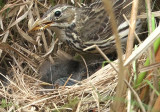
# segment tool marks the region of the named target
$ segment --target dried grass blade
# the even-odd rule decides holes
[[[98,94],[96,90],[93,90],[92,93],[92,95],[94,99],[96,102],[98,108],[98,112],[100,112],[100,105],[99,98]]]
[[[22,93],[26,94],[26,92],[19,87],[16,83],[12,81],[1,73],[0,74],[1,75],[6,78],[9,82],[19,89]]]
[[[2,42],[6,42],[7,38],[9,34],[9,30],[7,31],[6,32],[2,41]],[[1,58],[2,51],[0,48],[0,56]]]
[[[146,50],[147,49],[154,43],[157,38],[159,38],[160,34],[160,26],[158,26],[147,38],[136,50],[132,52],[132,53],[127,59],[124,64],[124,66],[128,65],[129,63],[138,58],[141,54],[145,52]]]
[[[17,23],[16,26],[16,27],[19,33],[24,39],[28,41],[34,45],[37,45],[37,42],[36,41],[31,38],[33,37],[31,37],[22,30],[20,28]]]
[[[123,96],[126,92],[126,86],[123,80],[126,79],[127,76],[126,75],[124,72],[124,68],[125,69],[123,65],[123,61],[122,56],[123,56],[121,44],[117,29],[117,26],[114,13],[113,9],[111,3],[112,5],[111,1],[103,0],[102,0],[104,4],[106,10],[110,17],[110,21],[113,34],[115,35],[116,47],[117,52],[119,61],[119,67],[118,65],[119,69],[118,78],[118,83],[115,97],[118,98],[124,98],[124,96]],[[123,111],[125,107],[124,104],[124,103],[115,100],[113,103],[113,106],[115,106],[115,111]]]
[[[55,45],[58,41],[58,39],[56,39],[55,43],[52,38],[52,40],[51,47],[49,48],[46,54],[41,57],[45,57],[52,53],[53,50]]]
[[[0,13],[0,26],[3,31],[4,29],[2,19],[2,15]]]
[[[28,16],[29,20],[28,23],[28,29],[32,29],[31,28],[34,23],[33,13],[30,9]]]
[[[13,52],[15,52],[25,60],[35,67],[38,65],[35,63],[22,53],[16,49],[5,43],[0,43],[0,49],[8,51],[7,50],[15,51]]]
[[[12,8],[16,6],[20,6],[25,5],[30,3],[32,2],[24,2],[26,3],[22,3],[16,4],[17,3],[11,4],[7,4],[0,10],[0,14],[4,12],[2,11],[4,11],[9,8]]]
[[[23,14],[23,15],[16,19],[16,21],[11,24],[8,28],[9,29],[20,22],[21,21],[26,18],[33,5],[33,2],[28,9],[28,11]]]
[[[17,18],[18,17],[25,7],[25,5],[22,5],[22,7],[21,5],[17,14]]]
[[[147,17],[147,13],[143,13],[145,14],[138,15],[137,18],[139,18],[146,19]],[[151,13],[156,17],[160,17],[160,11],[156,11],[154,12]]]
[[[21,49],[21,50],[25,52],[29,55],[33,57],[34,57],[34,59],[38,60],[42,60],[42,58],[38,55],[34,53],[23,47],[18,44],[14,44]]]
[[[155,69],[160,68],[160,63],[156,63],[152,64],[148,66],[146,66],[140,69],[140,72],[145,72]]]
[[[15,7],[15,8],[8,12],[7,17],[8,18],[12,18],[16,16],[14,15],[18,12],[19,8],[20,7]]]

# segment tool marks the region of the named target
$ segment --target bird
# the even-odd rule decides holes
[[[71,78],[72,79],[79,81],[83,78],[81,77],[83,76],[79,75],[84,73],[84,70],[81,70],[82,67],[80,62],[72,59],[68,59],[62,60],[58,59],[60,60],[55,60],[57,61],[53,64],[52,65],[49,61],[45,61],[42,65],[39,71],[39,72],[41,75],[41,76],[40,80],[44,82],[46,82],[52,85],[43,85],[44,88],[54,88],[56,85],[61,86],[65,85],[65,81],[66,83],[67,79],[70,79],[69,77],[72,76]],[[75,82],[71,80],[69,80],[66,85],[67,86],[75,84]]]
[[[64,58],[63,60],[61,59],[55,60],[57,61],[53,64],[52,65],[49,61],[45,61],[41,66],[39,72],[41,75],[40,81],[46,82],[52,85],[42,85],[43,87],[48,89],[49,88],[55,88],[57,86],[65,86],[63,85],[69,86],[73,85],[80,81],[84,79],[86,79],[87,74],[85,66],[79,61],[74,59],[70,59]],[[93,74],[96,70],[98,70],[101,63],[95,63],[88,65],[88,70],[89,74]]]
[[[90,49],[86,51],[83,50],[90,46],[95,45],[99,46],[100,49],[106,54],[112,53],[116,50],[114,37],[111,26],[109,14],[105,10],[103,2],[101,0],[97,0],[89,5],[85,5],[81,7],[76,7],[71,5],[63,4],[59,4],[55,6],[49,8],[48,11],[44,13],[43,17],[36,21],[30,29],[30,31],[44,30],[48,28],[54,31],[60,42],[62,42],[74,49],[77,53],[88,55],[84,58],[86,59],[89,72],[93,72],[91,74],[97,70],[98,70],[101,64],[96,65],[102,60],[97,56],[91,54],[96,54],[99,52],[94,48]],[[81,74],[86,74],[86,68],[81,64],[83,63],[78,61],[72,60],[68,60],[66,61],[62,61],[54,64],[48,67],[49,68],[41,67],[44,69],[41,71],[47,71],[42,73],[43,74],[41,80],[51,83],[60,85],[64,85],[70,75],[73,74],[72,78],[79,81],[83,79]],[[123,15],[130,16],[131,9],[132,3],[131,5],[132,0],[111,0],[114,11],[115,16],[118,27],[117,29],[119,33],[119,38],[124,46],[129,32],[129,26],[128,22],[124,19]],[[137,18],[136,25],[136,31],[138,32],[141,28],[141,20]],[[73,85],[75,82],[70,81],[68,85]],[[96,64],[91,64],[94,62]]]
[[[59,4],[53,7],[49,8],[49,10],[45,13],[41,19],[37,20],[31,28],[30,31],[40,30],[44,30],[48,28],[51,28],[56,34],[60,41],[65,43],[76,51],[82,53],[97,53],[97,50],[94,48],[84,51],[84,49],[92,45],[96,45],[106,54],[112,53],[112,52],[116,50],[115,43],[114,34],[113,36],[110,20],[110,18],[104,7],[104,3],[100,0],[96,0],[98,1],[94,2],[87,6],[77,7],[75,7],[71,5],[63,4]],[[124,19],[123,15],[129,16],[131,11],[131,4],[132,0],[111,0],[114,11],[115,16],[118,27],[117,29],[119,33],[119,37],[121,40],[122,46],[125,46],[129,31],[129,26],[128,22]],[[136,31],[138,32],[141,28],[142,24],[140,19],[137,19],[136,24]]]

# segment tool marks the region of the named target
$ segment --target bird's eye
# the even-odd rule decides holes
[[[57,11],[54,13],[55,17],[59,17],[61,15],[61,11]]]

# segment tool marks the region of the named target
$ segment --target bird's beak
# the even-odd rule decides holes
[[[48,21],[43,19],[44,20],[36,20],[33,25],[29,28],[29,32],[40,30],[43,30],[51,26],[52,23],[53,25],[53,22],[52,21]]]

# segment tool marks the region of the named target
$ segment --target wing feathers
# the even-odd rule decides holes
[[[85,18],[83,22],[83,26],[80,30],[80,35],[81,40],[88,43],[89,42],[96,41],[96,39],[99,40],[104,40],[112,36],[112,31],[110,26],[109,19],[110,19],[103,6],[103,4],[101,0],[97,0],[99,1],[93,3],[89,6],[84,8],[84,7],[82,8],[83,10],[81,14],[86,16],[85,17],[86,19]],[[123,10],[123,6],[132,1],[133,0],[112,0],[113,2],[113,6],[117,21],[117,24],[123,23],[124,21],[122,14]]]

